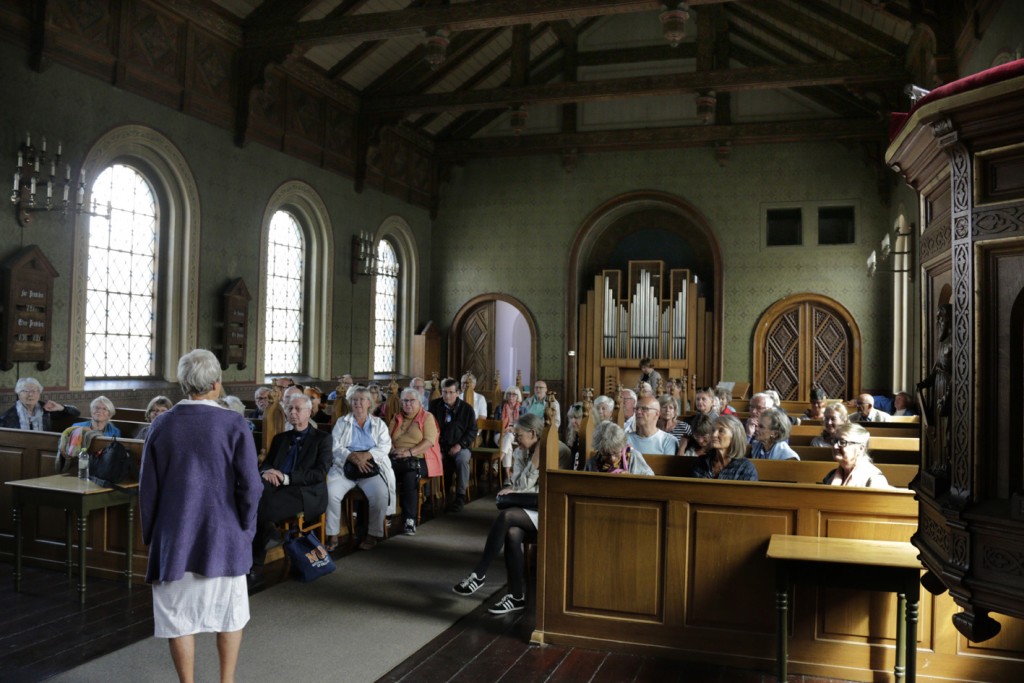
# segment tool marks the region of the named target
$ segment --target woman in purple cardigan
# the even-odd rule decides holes
[[[187,397],[153,423],[144,445],[140,475],[139,502],[143,539],[150,549],[146,581],[152,585],[156,637],[169,638],[170,651],[180,681],[192,681],[195,649],[194,633],[216,632],[222,680],[233,680],[244,628],[250,616],[245,576],[250,569],[257,508],[262,489],[253,437],[243,416],[221,407],[215,401],[221,390],[221,368],[218,360],[209,350],[193,350],[178,360],[177,377]]]

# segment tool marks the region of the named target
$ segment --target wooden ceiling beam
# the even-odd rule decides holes
[[[245,29],[245,47],[268,47],[291,43],[320,44],[335,42],[379,40],[418,33],[426,28],[442,26],[452,31],[487,29],[505,26],[658,10],[662,5],[661,0],[494,0],[484,3],[463,3],[439,7],[424,7],[385,12],[378,12],[284,24],[250,26]],[[691,6],[728,2],[733,0],[688,0]]]
[[[836,7],[823,0],[801,0],[800,7],[813,13],[835,25],[840,26],[847,30],[877,46],[888,54],[895,55],[903,55],[906,50],[905,44],[888,34]]]
[[[707,90],[726,92],[869,82],[892,82],[905,80],[906,74],[903,60],[892,58],[871,59],[737,69],[716,69],[709,72],[649,75],[575,82],[502,87],[488,90],[478,90],[372,98],[365,98],[362,109],[368,113],[398,112],[402,113],[503,108],[515,104],[557,104],[691,93]]]
[[[832,58],[823,51],[800,40],[791,34],[784,32],[774,23],[760,15],[750,11],[741,5],[734,5],[728,8],[728,13],[732,19],[739,20],[761,31],[776,40],[796,49],[801,55],[816,61],[826,61]],[[769,52],[773,53],[782,52],[774,48]]]
[[[603,131],[498,137],[440,142],[436,144],[436,154],[444,161],[458,161],[478,157],[512,156],[542,153],[560,153],[568,149],[576,149],[580,152],[611,151],[626,149],[656,149],[704,146],[724,142],[738,145],[831,140],[851,141],[885,139],[887,126],[876,118],[866,119],[828,119],[699,126],[686,126]]]
[[[805,12],[802,4],[798,3],[799,10],[780,5],[777,0],[747,0],[744,5],[762,13],[778,24],[791,27],[809,36],[816,37],[843,54],[852,58],[868,58],[883,54],[884,50],[841,29],[833,23],[821,20]],[[794,39],[790,34],[789,39]]]
[[[697,52],[696,43],[688,42],[673,48],[666,44],[662,45],[579,51],[577,55],[578,66],[585,67],[624,64],[633,64],[645,62],[660,62],[673,60],[694,59]]]

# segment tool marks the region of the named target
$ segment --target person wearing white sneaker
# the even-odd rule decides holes
[[[484,585],[487,569],[503,547],[510,593],[488,610],[495,614],[502,614],[523,609],[525,605],[524,542],[537,540],[538,510],[512,507],[499,511],[486,540],[484,551],[477,565],[469,576],[453,587],[454,592],[461,595],[471,595]],[[539,445],[544,425],[543,419],[527,412],[517,420],[514,432],[516,447],[513,457],[512,486],[499,491],[499,495],[511,493],[534,493],[538,492],[539,472]]]

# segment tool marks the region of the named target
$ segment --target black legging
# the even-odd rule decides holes
[[[525,596],[524,558],[523,543],[535,541],[537,537],[537,530],[530,518],[522,508],[508,508],[500,511],[493,524],[486,540],[483,556],[474,571],[477,576],[485,576],[487,569],[504,544],[506,569],[511,594],[517,598]]]
[[[419,478],[427,476],[427,464],[423,458],[415,458],[419,465],[418,469],[409,470],[396,478],[398,497],[401,505],[403,518],[406,522],[411,521],[415,522],[417,517],[416,513],[419,496]]]

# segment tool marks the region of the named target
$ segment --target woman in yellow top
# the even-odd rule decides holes
[[[423,409],[420,392],[411,387],[403,390],[400,396],[401,410],[390,422],[392,445],[390,455],[396,479],[398,494],[404,520],[404,534],[416,535],[416,513],[419,491],[418,482],[421,477],[442,475],[442,464],[438,442],[439,428],[434,415]]]

